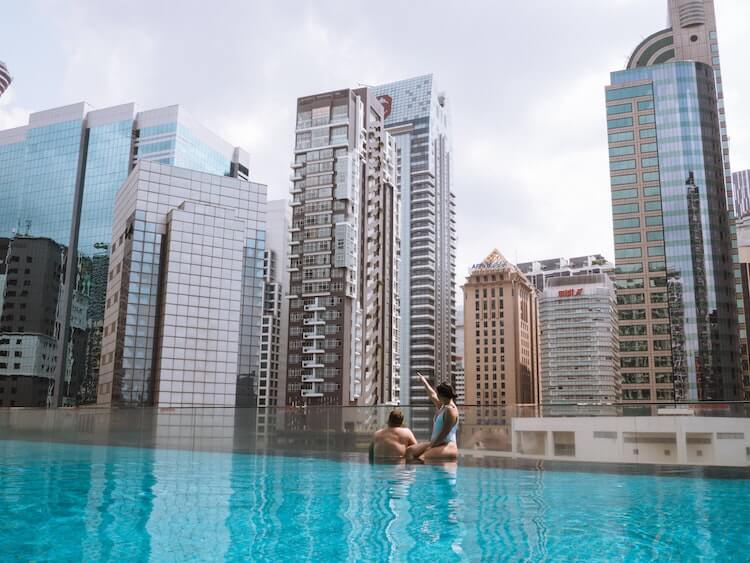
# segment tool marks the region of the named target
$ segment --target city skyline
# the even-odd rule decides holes
[[[193,55],[193,48],[163,25],[168,11],[156,9],[152,21],[140,22],[136,12],[123,15],[116,7],[104,15],[96,5],[75,4],[54,23],[45,23],[45,40],[27,50],[17,31],[0,25],[10,49],[0,55],[13,70],[15,81],[0,101],[0,128],[23,124],[29,112],[83,100],[101,108],[136,98],[147,108],[180,101],[207,126],[250,153],[254,175],[269,184],[269,198],[285,197],[288,189],[288,155],[292,142],[293,100],[298,96],[359,83],[377,84],[433,72],[450,96],[453,108],[455,163],[459,242],[456,274],[460,280],[477,251],[491,244],[503,244],[511,261],[518,262],[543,256],[576,255],[602,250],[608,259],[613,258],[602,101],[608,70],[622,68],[635,42],[665,25],[666,7],[645,0],[631,0],[603,6],[584,1],[561,7],[540,3],[510,7],[507,16],[517,20],[523,30],[533,23],[549,39],[534,47],[513,28],[495,38],[488,35],[494,20],[472,21],[479,7],[454,15],[446,4],[429,22],[455,21],[456,33],[442,39],[434,54],[420,48],[406,55],[393,56],[403,40],[388,34],[393,45],[375,43],[376,32],[358,27],[340,31],[336,18],[324,17],[329,7],[292,9],[258,7],[236,20],[267,22],[270,32],[284,25],[283,42],[310,42],[309,55],[288,46],[257,59],[251,55],[263,32],[251,40],[233,39],[222,53],[218,24],[233,25],[224,18],[204,18],[209,52],[226,54],[226,64],[217,64],[196,87],[184,64],[168,57],[178,47]],[[750,14],[750,7],[737,1],[718,0],[717,9],[729,125],[732,165],[737,171],[750,166],[750,112],[741,108],[740,95],[749,81],[741,69],[742,29]],[[469,22],[485,47],[523,49],[526,56],[506,61],[507,67],[499,76],[479,74],[479,63],[485,55],[463,45]],[[354,61],[353,39],[362,39],[364,50],[386,49],[386,53],[364,69]],[[38,4],[12,6],[6,23],[31,17]],[[249,55],[245,76],[223,71],[235,58]],[[178,18],[188,28],[203,15],[188,6]],[[568,110],[561,115],[543,92],[553,88]],[[94,30],[77,26],[84,10],[102,23]],[[343,63],[319,73],[327,57],[340,49]],[[301,70],[280,84],[276,79],[290,61]],[[502,175],[486,163],[498,152],[504,153]],[[54,89],[34,87],[39,75],[62,85]],[[579,226],[573,211],[578,208],[591,219]],[[565,180],[565,169],[576,169],[576,180]],[[543,49],[552,42],[565,43],[565,49]],[[207,61],[205,54],[195,53],[198,67]],[[530,204],[526,213],[516,212],[526,198]],[[503,88],[507,76],[514,76],[513,88]],[[485,95],[495,90],[501,104]],[[544,4],[543,17],[530,18]],[[137,45],[130,35],[136,22]],[[405,7],[405,22],[413,8]],[[571,135],[570,122],[578,123]],[[356,3],[343,12],[360,8]],[[493,241],[484,240],[489,231]]]

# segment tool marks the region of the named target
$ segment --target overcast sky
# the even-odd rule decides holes
[[[0,129],[25,124],[30,112],[86,100],[97,109],[135,100],[141,110],[178,103],[211,129],[250,152],[252,179],[268,184],[271,198],[287,197],[293,141],[295,99],[300,96],[363,84],[377,84],[432,72],[452,107],[454,182],[458,212],[458,281],[462,283],[467,268],[497,246],[512,262],[601,252],[613,258],[603,90],[611,71],[623,68],[633,48],[646,36],[666,26],[666,0],[551,0],[324,2],[164,0],[4,0],[0,17],[0,59],[7,62],[15,81],[0,101]],[[716,0],[733,170],[750,168],[750,107],[743,99],[750,91],[750,0]]]

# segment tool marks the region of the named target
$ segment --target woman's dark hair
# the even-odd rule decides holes
[[[436,391],[438,395],[449,399],[456,399],[457,395],[453,387],[450,383],[444,382],[436,386]]]

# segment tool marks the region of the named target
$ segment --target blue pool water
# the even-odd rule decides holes
[[[516,560],[747,560],[750,555],[750,481],[470,467],[393,466],[300,457],[287,457],[7,441],[0,441],[0,560],[181,561],[202,560],[391,560],[395,561],[507,559]]]

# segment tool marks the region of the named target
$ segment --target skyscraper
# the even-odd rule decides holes
[[[288,268],[289,228],[291,224],[291,210],[288,199],[268,201],[266,217],[266,234],[264,260],[264,289],[259,378],[257,395],[258,417],[258,431],[263,432],[269,424],[275,421],[276,407],[285,405],[287,364],[288,318],[289,301],[288,297]]]
[[[538,329],[538,304],[536,291],[520,270],[495,249],[482,262],[473,266],[463,288],[465,325],[465,399],[467,405],[511,407],[526,404],[539,404]],[[480,414],[485,411],[477,409]]]
[[[334,91],[298,99],[292,185],[292,218],[290,248],[290,287],[287,398],[287,404],[373,404],[397,401],[399,388],[399,232],[400,197],[395,182],[395,150],[393,140],[385,130],[383,106],[368,88]]]
[[[9,73],[7,67],[3,61],[0,61],[0,97],[4,93],[12,82],[12,78]]]
[[[67,248],[64,285],[58,308],[61,344],[57,348],[55,401],[68,403],[92,401],[98,375],[108,258],[115,194],[136,162],[146,160],[183,167],[214,174],[247,178],[247,154],[223,141],[199,124],[177,105],[137,113],[133,103],[92,111],[85,102],[30,114],[28,125],[0,132],[0,195],[4,203],[0,208],[0,236],[9,237],[16,233],[49,238]]]
[[[374,87],[375,94],[383,104],[386,128],[394,137],[398,153],[398,169],[399,187],[402,199],[401,242],[401,370],[402,374],[401,403],[413,405],[411,423],[419,430],[430,428],[431,420],[428,410],[429,401],[417,376],[418,371],[434,383],[452,379],[455,359],[456,306],[455,279],[456,240],[455,219],[455,197],[452,184],[452,154],[448,98],[437,87],[432,75],[425,75]]]
[[[116,196],[102,347],[102,358],[97,397],[98,404],[125,406],[255,406],[259,358],[243,357],[259,353],[261,317],[252,305],[263,298],[262,270],[264,245],[266,186],[246,181],[145,161],[138,163]]]
[[[580,274],[550,279],[539,299],[539,313],[541,388],[542,405],[550,405],[589,403],[614,403],[620,401],[619,335],[616,298],[614,284],[606,273]]]
[[[616,279],[621,325],[623,401],[724,400],[740,397],[741,348],[738,333],[738,315],[744,316],[741,297],[737,299],[733,261],[737,252],[734,222],[713,1],[669,0],[669,15],[672,26],[645,39],[635,50],[626,70],[613,72],[606,93],[617,274]]]

